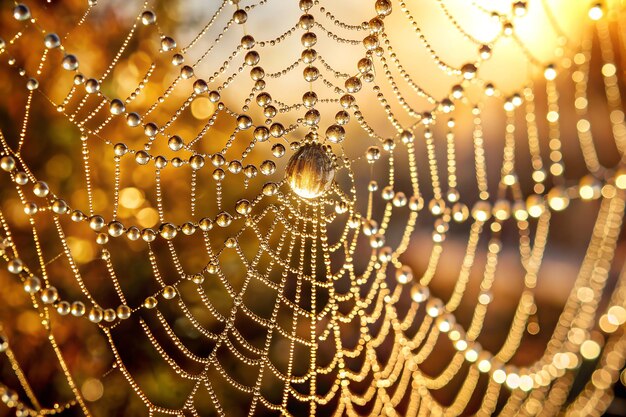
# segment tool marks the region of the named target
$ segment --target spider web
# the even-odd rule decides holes
[[[3,71],[18,77],[26,111],[0,133],[3,154],[16,162],[2,181],[3,199],[21,203],[27,215],[1,211],[4,260],[28,288],[36,276],[41,286],[27,292],[47,334],[46,338],[69,390],[60,393],[57,406],[41,406],[15,359],[12,337],[5,349],[21,388],[17,393],[4,386],[7,405],[31,415],[73,411],[91,416],[90,405],[55,336],[56,322],[97,329],[107,343],[108,367],[99,364],[106,394],[117,376],[151,415],[408,415],[511,414],[556,415],[563,409],[573,415],[599,415],[610,403],[612,386],[624,362],[623,310],[624,294],[622,275],[613,283],[610,274],[624,213],[624,173],[603,166],[618,166],[626,137],[613,41],[606,21],[585,30],[581,48],[573,50],[547,2],[532,2],[562,43],[559,80],[575,72],[576,98],[588,100],[586,81],[591,73],[592,31],[597,30],[613,143],[594,143],[584,105],[559,109],[559,89],[552,77],[533,85],[529,80],[547,67],[516,32],[508,38],[530,67],[520,94],[502,92],[484,80],[480,45],[504,42],[498,30],[487,40],[465,28],[454,12],[456,3],[439,0],[430,4],[456,35],[472,47],[469,60],[479,73],[439,51],[441,41],[424,36],[416,6],[393,2],[394,18],[407,24],[423,58],[449,81],[430,90],[412,60],[400,61],[404,43],[394,43],[396,28],[385,16],[385,30],[372,34],[371,27],[331,11],[333,4],[311,3],[318,53],[313,64],[306,64],[297,7],[264,1],[237,5],[225,2],[193,17],[193,4],[183,9],[192,23],[177,32],[167,18],[168,5],[151,4],[59,6],[85,13],[67,24],[36,4],[29,4],[31,17],[3,30]],[[597,218],[576,279],[539,357],[524,363],[514,360],[538,311],[534,294],[554,214],[579,198],[596,201]],[[335,159],[335,179],[330,190],[314,200],[297,197],[283,177],[288,159],[305,142],[324,142]],[[497,268],[505,244],[519,248],[515,313],[499,346],[481,338],[494,294]],[[446,236],[457,232],[465,239],[451,295],[438,297],[430,289],[444,265]],[[76,186],[48,180],[39,160],[55,148],[81,164],[82,182]],[[133,19],[119,18],[114,56],[103,60],[97,46],[80,42],[112,9]],[[505,121],[496,166],[486,165],[483,127],[494,114]],[[603,347],[590,383],[580,386],[583,343],[600,334]],[[424,261],[419,274],[415,262],[402,258],[419,223],[433,234],[414,250]],[[559,113],[577,117],[578,144],[561,143]],[[43,139],[34,136],[35,108],[56,114]],[[574,148],[587,168],[564,177],[565,155]],[[378,47],[369,55],[374,67],[358,72],[367,36],[375,36]],[[299,100],[314,85],[321,122]],[[493,22],[493,11],[474,1],[461,9]],[[345,142],[331,145],[326,128],[331,125],[345,129]],[[122,203],[126,194],[140,195],[145,204],[135,212]],[[345,53],[347,65],[336,68],[328,44]],[[61,47],[47,49],[43,37],[58,32]],[[459,393],[448,403],[438,400],[437,391],[447,388]],[[514,18],[508,9],[497,13],[498,28]],[[312,83],[301,78],[314,65],[321,72]],[[375,3],[363,7],[367,20],[376,17]],[[466,125],[472,147],[458,141]],[[247,13],[246,25],[236,23],[239,7]],[[86,247],[98,249],[79,261]],[[488,104],[483,91],[493,90]]]

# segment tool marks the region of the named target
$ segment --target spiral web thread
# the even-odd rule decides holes
[[[225,415],[224,400],[241,397],[241,416],[276,411],[286,415],[460,415],[473,397],[480,394],[477,415],[490,415],[497,408],[502,415],[600,415],[610,404],[613,386],[624,363],[625,282],[621,274],[606,303],[602,303],[624,215],[626,173],[620,167],[603,167],[587,116],[592,48],[599,47],[612,136],[621,160],[626,136],[616,49],[623,48],[624,26],[616,19],[618,37],[612,37],[606,17],[586,26],[581,47],[567,42],[548,1],[531,1],[523,7],[539,7],[562,42],[555,67],[547,67],[508,25],[525,12],[519,5],[495,18],[503,29],[486,43],[464,28],[446,0],[432,2],[468,43],[496,45],[504,37],[511,38],[530,63],[532,74],[545,72],[546,83],[529,84],[520,94],[506,96],[480,77],[480,66],[491,52],[483,50],[473,63],[459,66],[445,62],[423,34],[409,3],[366,2],[372,16],[386,22],[391,8],[410,22],[416,40],[444,75],[460,82],[441,98],[427,91],[393,51],[393,37],[370,21],[369,25],[346,23],[317,3],[301,1],[316,23],[294,21],[281,36],[261,42],[263,33],[248,33],[240,7],[250,19],[273,2],[242,4],[222,3],[188,44],[174,41],[153,19],[150,2],[132,6],[136,17],[112,63],[99,75],[79,72],[85,63],[77,51],[77,69],[66,41],[73,35],[60,36],[60,46],[45,48],[43,40],[48,31],[35,12],[16,4],[19,33],[2,33],[2,70],[23,76],[26,109],[16,138],[0,133],[5,184],[24,206],[32,232],[29,240],[11,233],[12,214],[1,211],[2,253],[12,280],[21,280],[42,323],[73,398],[52,408],[40,405],[15,357],[12,340],[2,345],[21,386],[19,393],[3,384],[3,401],[21,415],[52,414],[69,410],[92,415],[53,333],[55,321],[80,319],[98,327],[108,341],[113,365],[102,381],[119,372],[151,415]],[[542,356],[527,366],[512,365],[536,309],[534,293],[553,214],[578,199],[600,201],[594,229],[581,268]],[[69,207],[61,191],[54,190],[29,166],[30,108],[36,104],[55,108],[72,133],[71,146],[82,159],[88,207]],[[519,254],[524,273],[522,289],[508,335],[499,350],[489,351],[478,343],[492,297],[504,226],[519,232]],[[309,64],[304,57],[279,72],[262,70],[263,54],[306,32],[364,51],[373,64],[361,63],[352,76],[333,68],[321,53]],[[309,200],[298,197],[284,180],[282,166],[305,138],[329,144],[336,166],[335,183],[323,196]],[[176,405],[156,403],[132,374],[133,357],[118,349],[119,339],[129,332],[129,322],[152,351],[151,358],[166,367],[186,386],[187,394]],[[562,111],[555,77],[575,85],[577,136],[588,173],[579,181],[566,178],[558,114]],[[155,180],[147,198],[158,212],[158,224],[147,229],[119,216],[119,201],[125,173],[139,170]],[[482,127],[486,96],[471,100],[470,89],[487,90],[506,119],[498,189],[489,186]],[[466,224],[467,244],[452,296],[443,300],[430,294],[429,287],[444,256],[445,238],[455,223]],[[143,37],[159,40],[160,46],[127,98],[107,95],[117,65]],[[75,231],[90,233],[101,249],[98,264],[117,303],[103,304],[90,275],[75,260],[67,238]],[[470,115],[474,151],[472,167],[476,188],[458,191],[457,169],[471,170],[457,162],[454,114]],[[419,217],[434,222],[428,266],[420,277],[401,262]],[[467,326],[456,324],[455,314],[469,285],[470,273],[484,239],[489,244],[473,314]],[[281,82],[300,67],[319,99],[312,105],[281,103]],[[590,333],[599,326],[605,339],[590,380],[574,397],[568,398],[590,343]],[[209,97],[216,109],[191,139],[174,137],[196,98]],[[139,290],[119,267],[125,245],[143,245],[143,255],[131,261],[144,264],[152,273]],[[395,135],[379,132],[361,110],[360,89],[372,89]],[[231,33],[233,40],[250,34],[257,42],[231,49],[220,69],[207,71]],[[422,371],[440,345],[452,348],[449,360],[436,376]],[[39,60],[21,63],[16,53],[28,37],[40,37]],[[521,158],[532,166],[531,193],[526,195],[515,167]],[[443,406],[431,394],[453,382],[459,387],[453,403]],[[113,197],[112,207],[97,207],[95,186],[107,188]],[[54,90],[44,80],[55,64],[72,76],[56,78]],[[185,185],[186,193],[161,187],[162,181],[173,176]],[[48,270],[58,263],[75,282],[70,286]],[[121,142],[109,134],[114,125],[135,140]],[[463,6],[486,15],[495,13],[479,1]],[[75,26],[82,27],[101,6],[92,4]],[[187,319],[188,333],[182,335],[172,323],[177,316]],[[185,259],[190,247],[203,258],[191,266]],[[537,122],[548,117],[548,136],[540,137]],[[140,96],[158,90],[159,99],[149,106]],[[534,106],[545,87],[546,115]],[[342,112],[328,131],[321,127],[335,112]],[[427,111],[418,111],[409,95],[421,98]],[[41,243],[54,241],[59,251],[48,254]],[[308,110],[323,107],[321,124]],[[113,178],[103,179],[102,167],[113,167]],[[228,91],[250,91],[240,99]],[[522,138],[528,155],[518,155]],[[180,218],[180,199],[188,207]],[[347,30],[354,38],[336,35]]]

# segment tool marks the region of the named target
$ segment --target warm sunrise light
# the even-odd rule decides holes
[[[626,216],[625,32],[626,6],[623,1],[519,0],[242,0],[208,1],[24,0],[0,3],[0,362],[0,416],[312,416],[626,416],[626,281],[624,220]]]

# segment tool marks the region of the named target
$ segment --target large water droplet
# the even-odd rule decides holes
[[[318,143],[310,143],[302,146],[293,154],[288,163],[286,170],[286,177],[288,182],[292,189],[298,196],[309,199],[318,197],[330,188],[334,177],[335,171],[333,162],[328,152]]]

